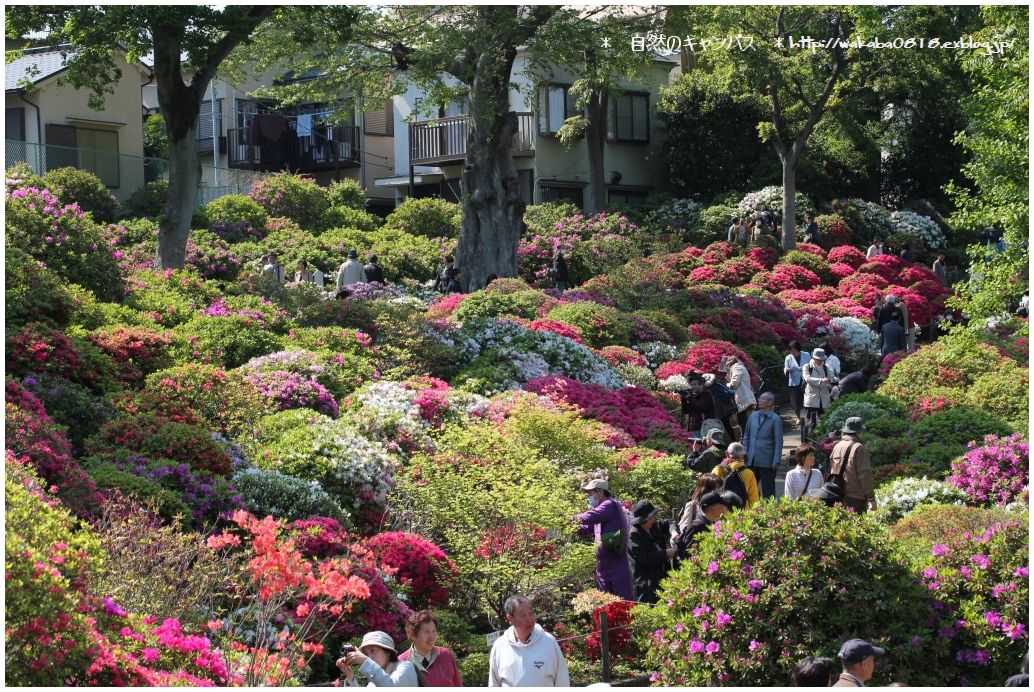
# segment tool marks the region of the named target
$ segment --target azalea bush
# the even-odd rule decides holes
[[[247,429],[263,414],[263,400],[253,388],[240,381],[236,373],[229,373],[216,366],[195,363],[173,367],[154,372],[145,379],[145,390],[149,395],[121,405],[122,410],[128,415],[147,412],[166,417],[175,409],[189,409],[196,415],[183,418],[180,422],[195,423],[202,421],[225,435],[236,436]]]
[[[612,345],[620,346],[629,344],[632,325],[630,320],[617,309],[590,302],[573,302],[554,308],[547,315],[548,319],[568,324],[577,328],[580,335],[589,345],[599,348]]]
[[[259,468],[248,468],[237,472],[232,478],[233,485],[239,494],[242,505],[256,516],[269,516],[290,521],[316,516],[325,516],[344,522],[348,522],[349,512],[315,480],[306,480],[271,470]]]
[[[928,217],[909,211],[897,211],[890,214],[890,222],[894,232],[914,237],[920,240],[927,249],[936,250],[946,246],[946,241],[943,233],[937,223]]]
[[[759,190],[749,193],[742,198],[737,205],[737,210],[741,216],[756,218],[760,213],[766,207],[776,214],[778,223],[782,223],[782,216],[783,190],[782,186],[768,186]],[[800,215],[809,210],[814,211],[814,206],[802,192],[795,192],[794,199],[796,213]]]
[[[735,512],[701,537],[690,558],[662,584],[658,606],[638,606],[633,612],[651,680],[664,685],[697,686],[728,685],[760,686],[788,680],[794,664],[806,655],[835,656],[842,641],[857,636],[894,652],[876,669],[874,683],[895,679],[911,684],[932,684],[945,680],[939,668],[929,665],[944,649],[924,626],[932,614],[926,590],[917,583],[904,558],[887,543],[883,530],[859,520],[856,514],[815,503],[763,503],[749,511]],[[785,593],[798,591],[807,583],[807,599],[788,599]],[[867,569],[859,571],[856,555],[871,555]]]
[[[60,329],[70,323],[74,312],[82,304],[65,285],[63,280],[46,269],[46,265],[15,246],[7,246],[5,258],[5,285],[6,329],[16,329],[32,322],[40,322]]]
[[[255,229],[255,233],[241,233],[237,236],[220,234],[223,239],[230,243],[250,237],[261,240],[260,230],[263,229],[269,215],[263,205],[246,195],[232,194],[221,196],[206,204],[201,211],[210,227],[215,226],[225,228],[233,224],[247,224],[248,228]],[[275,217],[283,214],[274,214]]]
[[[106,420],[112,416],[113,411],[104,401],[84,387],[62,377],[42,374],[28,376],[21,381],[22,386],[37,397],[51,418],[57,423],[67,428],[69,441],[77,448],[81,448],[85,438],[95,433]]]
[[[377,534],[365,540],[364,545],[369,548],[380,563],[396,570],[394,576],[407,590],[407,603],[415,610],[432,607],[442,607],[448,604],[450,593],[457,585],[457,568],[440,547],[420,536],[403,532],[388,532]]]
[[[282,217],[290,219],[306,230],[319,228],[323,215],[329,206],[328,193],[310,178],[300,175],[285,172],[272,175],[254,184],[249,193],[249,197],[258,203],[270,217]]]
[[[118,204],[117,199],[98,176],[89,170],[68,166],[49,170],[42,176],[42,183],[57,196],[61,203],[66,205],[77,204],[97,222],[105,222],[114,220]]]
[[[174,329],[175,343],[171,350],[173,356],[179,362],[203,362],[231,368],[241,365],[251,359],[277,350],[278,340],[271,330],[252,317],[234,316],[206,316],[197,317]]]
[[[965,493],[953,486],[941,481],[932,480],[925,478],[902,478],[881,486],[876,491],[877,510],[875,515],[878,520],[888,524],[896,522],[920,506],[931,504],[946,504],[963,505],[967,499]]]
[[[966,493],[973,504],[1003,506],[1018,500],[1028,501],[1029,448],[1020,432],[1007,438],[990,435],[979,441],[971,441],[967,452],[953,462],[948,482]]]
[[[84,447],[87,454],[93,455],[123,450],[133,451],[150,458],[175,459],[187,464],[194,470],[225,476],[231,473],[233,460],[227,450],[215,440],[207,429],[196,425],[166,421],[152,414],[147,414],[113,420],[105,424],[98,433],[87,440]]]
[[[384,227],[414,235],[430,238],[457,238],[461,227],[461,205],[438,198],[408,198],[385,218]]]

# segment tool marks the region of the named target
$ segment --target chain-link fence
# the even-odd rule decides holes
[[[138,156],[113,152],[43,144],[8,139],[5,143],[5,168],[24,161],[34,172],[41,175],[52,169],[71,166],[94,173],[107,185],[119,200],[124,201],[147,183],[160,180],[168,181],[168,161],[158,158]],[[229,194],[247,194],[253,184],[270,175],[254,171],[202,166],[202,175],[195,203],[198,207],[218,197]]]

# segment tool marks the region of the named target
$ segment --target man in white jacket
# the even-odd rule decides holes
[[[340,266],[337,278],[337,289],[339,292],[343,289],[354,284],[367,281],[362,263],[358,261],[358,255],[355,249],[349,251],[347,261]]]
[[[510,626],[494,644],[490,656],[488,687],[570,687],[568,667],[561,649],[555,638],[536,623],[536,616],[530,598],[514,594],[504,602],[504,611]]]

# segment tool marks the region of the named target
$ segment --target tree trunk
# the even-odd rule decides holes
[[[497,47],[478,57],[471,89],[473,109],[470,118],[466,157],[460,179],[462,199],[463,221],[457,252],[461,286],[467,292],[484,288],[488,276],[517,277],[517,253],[525,205],[520,196],[518,175],[512,156],[512,142],[518,126],[516,113],[509,109],[510,72],[516,53],[516,46]]]
[[[594,95],[589,99],[588,112],[588,126],[586,132],[590,184],[589,189],[590,194],[587,211],[594,213],[602,212],[606,207],[605,148],[606,126],[606,118],[608,95],[605,91]]]
[[[201,167],[196,147],[194,126],[191,126],[180,140],[169,140],[169,187],[159,234],[158,251],[158,260],[161,268],[180,269],[184,267],[186,247],[199,184],[201,179]]]
[[[796,226],[795,191],[795,177],[796,157],[790,156],[781,156],[783,189],[782,194],[783,209],[782,218],[782,248],[788,251],[794,249],[796,242]]]

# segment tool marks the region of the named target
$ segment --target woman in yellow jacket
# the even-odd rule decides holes
[[[747,467],[744,462],[746,451],[741,443],[731,443],[726,452],[726,458],[712,470],[712,473],[720,477],[724,482],[730,473],[736,472],[745,489],[744,508],[748,509],[760,501],[760,497],[757,480],[752,470]],[[730,488],[726,485],[726,488],[736,491],[736,488]]]

